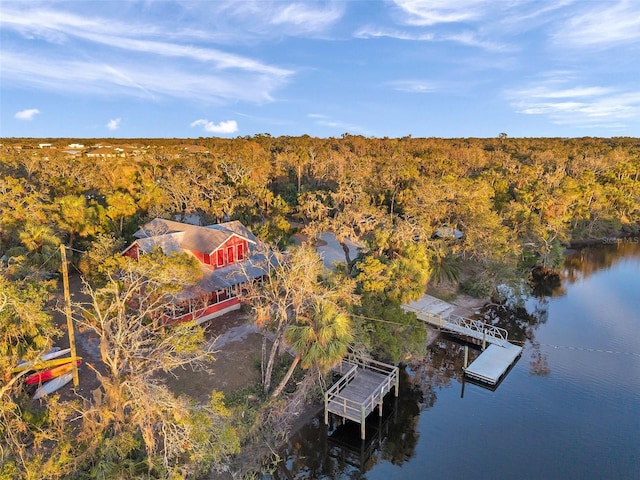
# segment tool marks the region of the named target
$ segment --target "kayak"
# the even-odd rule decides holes
[[[12,369],[12,373],[16,373],[27,370],[44,370],[49,369],[53,367],[69,363],[75,360],[81,359],[81,357],[64,357],[62,358],[56,358],[44,361],[40,360],[35,360],[31,362],[27,362],[20,365]]]
[[[25,381],[27,385],[39,384],[60,376],[67,373],[72,371],[74,367],[74,363],[70,362],[65,364],[46,370],[38,372],[26,377]],[[76,360],[75,365],[78,366],[81,364],[81,360]]]
[[[70,353],[70,348],[65,349],[61,350],[60,347],[54,347],[46,353],[40,357],[36,359],[31,361],[27,361],[19,363],[13,370],[15,372],[23,370],[27,367],[39,362],[46,361],[61,357],[66,354]]]
[[[71,381],[73,377],[73,372],[68,372],[68,373],[53,379],[41,385],[36,391],[32,399],[39,399],[52,393],[56,391]]]

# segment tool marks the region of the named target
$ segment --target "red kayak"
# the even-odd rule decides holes
[[[44,370],[26,377],[25,382],[29,385],[42,383],[65,374],[71,371],[74,367],[73,362],[70,362],[65,364],[51,368],[47,370]],[[75,365],[79,366],[81,364],[81,360],[77,360]]]

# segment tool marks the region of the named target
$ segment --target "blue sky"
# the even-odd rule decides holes
[[[429,0],[293,2],[277,1],[11,1],[0,1],[0,137],[231,137],[260,134],[338,137],[345,133],[375,137],[494,137],[503,132],[512,137],[640,136],[640,0]]]

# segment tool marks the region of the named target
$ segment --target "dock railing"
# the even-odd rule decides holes
[[[429,312],[429,311],[408,305],[404,304],[402,308],[406,311],[409,311],[415,313],[418,319],[435,326],[439,328],[443,328],[445,321],[444,317],[441,314]]]
[[[382,374],[386,376],[390,376],[397,377],[398,367],[390,365],[371,359],[367,359],[351,354],[349,354],[343,361],[349,364],[356,365],[364,369],[371,370]]]
[[[453,314],[449,316],[447,323],[465,328],[483,335],[496,339],[504,341],[508,341],[508,333],[505,329],[483,322],[480,320],[474,320]],[[444,328],[446,328],[445,324]]]
[[[366,417],[378,406],[381,414],[384,396],[394,388],[394,393],[398,397],[399,389],[399,368],[369,359],[364,359],[350,354],[337,368],[345,369],[350,365],[352,366],[343,375],[325,394],[325,424],[328,424],[328,413],[330,412],[360,423],[363,439],[364,437],[364,426]],[[356,401],[342,394],[358,374],[358,369],[373,371],[384,376],[383,380],[373,389],[371,394],[362,401]]]
[[[489,342],[501,344],[508,341],[508,332],[504,329],[481,321],[468,318],[453,314],[449,314],[446,319],[440,314],[409,306],[402,306],[406,311],[410,311],[415,313],[418,319],[443,330],[449,330],[459,334],[467,334],[479,339],[486,338]]]
[[[350,364],[352,365],[343,375],[325,394],[325,412],[327,412],[330,403],[334,406],[334,413],[338,413],[342,416],[347,418],[356,419],[360,418],[360,403],[354,401],[346,397],[340,395],[341,391],[345,389],[348,385],[357,375],[358,366],[354,364]],[[341,367],[347,363],[343,360]],[[336,408],[340,408],[340,412],[335,411]]]

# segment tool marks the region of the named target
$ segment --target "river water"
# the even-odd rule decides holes
[[[280,454],[283,459],[274,478],[343,479],[411,479],[415,478],[514,479],[640,479],[640,244],[627,243],[586,248],[566,258],[561,284],[547,290],[547,294],[530,298],[519,314],[487,313],[493,322],[509,331],[509,339],[525,347],[522,356],[494,391],[462,381],[463,343],[442,335],[431,346],[426,359],[419,365],[401,370],[400,398],[387,395],[382,418],[375,413],[368,418],[366,442],[360,442],[358,425],[333,419],[327,428],[321,414],[302,429]],[[471,360],[480,352],[472,349]]]

